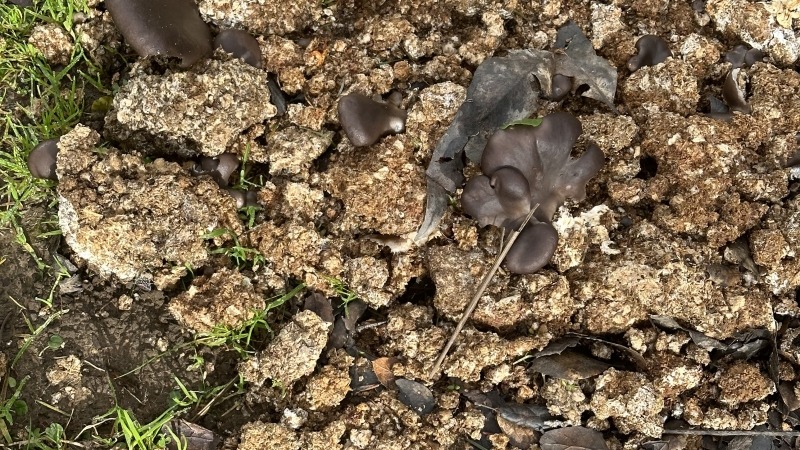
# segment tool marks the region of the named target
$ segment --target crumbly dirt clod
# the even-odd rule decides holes
[[[299,379],[312,373],[319,357],[327,342],[330,324],[320,319],[318,315],[310,311],[303,311],[296,314],[290,323],[280,331],[266,349],[253,358],[242,363],[239,368],[240,372],[245,380],[258,386],[262,385],[267,379],[271,379],[273,383],[287,388]]]
[[[224,28],[244,28],[257,34],[269,35],[289,33],[302,30],[314,19],[318,19],[322,12],[321,2],[309,0],[302,0],[288,4],[276,3],[251,0],[200,0],[198,4],[200,12],[204,19]]]
[[[661,435],[664,419],[661,412],[664,407],[664,400],[660,393],[643,374],[619,371],[611,367],[597,381],[597,389],[593,395],[590,404],[591,409],[599,419],[611,418],[620,431],[627,434],[636,431],[651,437],[657,437]]]
[[[236,270],[230,269],[222,269],[209,276],[194,278],[188,290],[175,297],[169,304],[169,309],[173,316],[183,325],[199,333],[210,332],[216,326],[222,326],[231,329],[239,329],[258,310],[263,310],[266,305],[263,296],[256,293],[251,280]]]
[[[36,26],[32,29],[28,43],[37,49],[52,66],[65,65],[69,63],[73,48],[73,44],[72,40],[65,30],[57,24],[53,23]]]
[[[60,139],[58,163],[59,224],[68,246],[95,271],[105,277],[113,275],[126,282],[140,278],[154,280],[159,288],[170,285],[185,273],[186,267],[200,268],[206,263],[208,256],[203,236],[216,228],[226,228],[240,234],[242,226],[237,216],[234,200],[207,177],[192,177],[177,164],[160,159],[145,164],[140,157],[124,153],[112,148],[96,151],[100,136],[90,129],[80,125]]]
[[[306,384],[305,390],[298,399],[302,404],[306,404],[310,411],[325,411],[337,406],[341,403],[350,390],[351,379],[349,369],[353,364],[354,358],[340,349],[329,355],[329,362],[310,378]]]
[[[759,367],[755,364],[744,361],[738,361],[723,371],[718,382],[720,391],[719,398],[722,403],[735,407],[740,404],[763,399],[775,392],[775,386],[768,376],[760,371]]]
[[[270,96],[264,72],[251,66],[236,58],[225,61],[204,59],[187,71],[168,72],[164,75],[149,74],[146,61],[134,66],[131,77],[114,97],[113,108],[106,117],[106,134],[129,148],[160,154],[171,153],[188,158],[197,154],[216,156],[226,151],[242,131],[275,115],[277,109],[269,102]]]

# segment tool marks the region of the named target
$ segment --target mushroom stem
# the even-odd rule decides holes
[[[493,265],[483,278],[475,294],[462,314],[461,319],[452,333],[447,343],[438,356],[429,374],[431,378],[435,377],[437,373],[440,369],[444,359],[471,315],[476,307],[478,302],[496,273],[517,238],[526,226],[537,209],[540,204],[535,204],[531,209],[522,223],[510,236],[508,241],[496,259]]]

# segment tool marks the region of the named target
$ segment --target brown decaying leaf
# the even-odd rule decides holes
[[[541,450],[608,450],[605,440],[600,432],[584,427],[577,426],[550,430],[544,433],[541,437],[539,443]]]
[[[560,379],[575,381],[590,378],[599,375],[611,366],[608,364],[588,356],[570,350],[566,350],[559,354],[545,356],[534,359],[531,365],[530,369],[548,376]]]
[[[392,389],[396,387],[394,375],[392,371],[392,366],[397,362],[397,358],[381,357],[372,361],[372,368],[378,380],[384,387]]]

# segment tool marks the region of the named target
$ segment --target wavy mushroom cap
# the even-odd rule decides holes
[[[582,131],[581,122],[570,113],[558,112],[544,117],[539,127],[520,125],[497,131],[489,138],[481,160],[482,175],[471,179],[466,185],[462,194],[462,205],[465,212],[477,220],[482,226],[491,225],[513,228],[518,225],[534,205],[539,205],[534,214],[535,219],[542,222],[550,222],[557,209],[568,198],[583,200],[586,195],[586,184],[604,165],[605,159],[601,150],[593,144],[577,159],[570,158],[570,153]]]
[[[549,263],[558,245],[558,234],[554,227],[548,223],[537,222],[527,225],[520,234],[507,254],[505,260],[506,267],[510,272],[518,274],[529,274],[537,271]]]
[[[56,164],[58,152],[58,139],[50,139],[39,143],[30,153],[27,160],[27,165],[32,175],[37,178],[42,178],[46,179],[57,180],[56,169]]]
[[[338,104],[338,113],[340,122],[345,133],[354,146],[359,147],[372,145],[385,135],[401,133],[405,130],[405,124],[407,116],[407,112],[394,105],[375,101],[365,95],[358,93],[352,93],[342,97]]]
[[[744,88],[746,77],[742,69],[738,68],[733,68],[727,75],[722,87],[722,96],[731,111],[736,111],[748,114],[752,112],[752,107],[746,102]]]
[[[645,35],[637,40],[635,46],[638,51],[636,55],[630,58],[627,64],[629,71],[634,72],[643,66],[654,66],[666,60],[667,58],[672,56],[668,42],[659,36],[655,35]]]
[[[754,63],[762,60],[765,56],[763,51],[740,44],[725,54],[724,61],[731,63],[732,68],[750,68]]]
[[[199,175],[206,174],[211,175],[218,184],[223,187],[228,185],[230,178],[233,173],[239,166],[239,160],[238,155],[231,153],[224,153],[214,157],[204,156],[200,158],[199,167],[196,163],[193,171],[195,175]]]
[[[214,40],[214,47],[219,48],[239,59],[256,68],[261,68],[263,65],[261,50],[257,40],[251,35],[245,31],[236,29],[228,29],[220,32]]]
[[[483,175],[472,178],[465,187],[462,196],[462,205],[464,212],[477,219],[481,226],[491,225],[509,228],[516,227],[521,219],[527,215],[531,207],[531,196],[528,182],[522,173],[513,167],[503,167],[493,173],[491,177]]]
[[[140,56],[162,56],[180,58],[182,67],[189,67],[203,57],[211,52],[211,33],[206,23],[201,19],[197,5],[194,0],[106,0],[105,4],[116,26],[127,42]]]

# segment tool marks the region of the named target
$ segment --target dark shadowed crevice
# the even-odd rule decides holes
[[[644,155],[640,160],[640,171],[636,174],[635,178],[640,179],[647,180],[653,178],[657,173],[658,167],[658,163],[656,159],[648,155]]]

